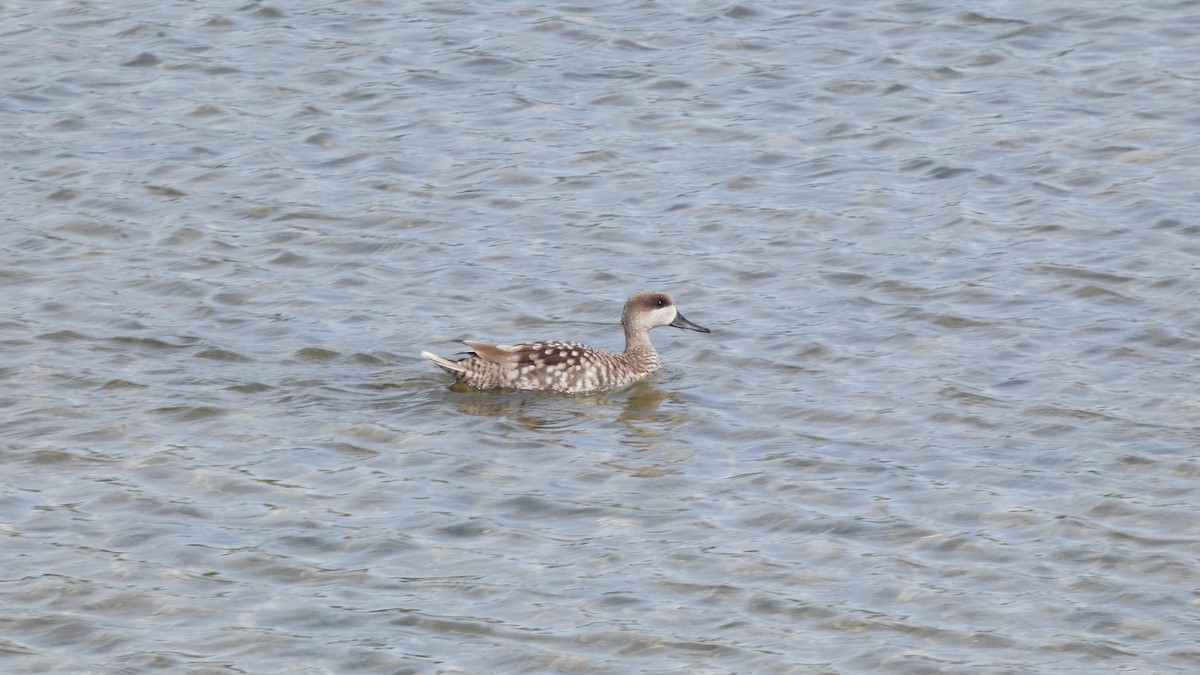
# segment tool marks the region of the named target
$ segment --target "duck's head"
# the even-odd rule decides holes
[[[671,295],[660,291],[640,291],[629,298],[624,307],[621,323],[627,328],[640,332],[663,326],[667,326],[707,333],[711,331],[686,319],[678,310]]]

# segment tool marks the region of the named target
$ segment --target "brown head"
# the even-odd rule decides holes
[[[623,309],[622,322],[628,339],[633,336],[645,336],[651,329],[662,326],[671,326],[706,333],[711,331],[688,320],[679,313],[672,298],[668,293],[657,291],[641,291],[629,297]]]

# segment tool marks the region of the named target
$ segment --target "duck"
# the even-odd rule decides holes
[[[712,331],[687,319],[679,312],[671,295],[665,292],[645,290],[635,293],[625,302],[621,321],[625,337],[624,352],[610,352],[577,342],[549,340],[511,345],[494,344],[476,341],[462,341],[471,350],[455,361],[424,351],[420,355],[435,364],[459,381],[478,389],[536,390],[568,394],[584,394],[618,389],[647,379],[661,370],[662,363],[649,338],[649,332],[654,328],[668,326],[704,333]]]

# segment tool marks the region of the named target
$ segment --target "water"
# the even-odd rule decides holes
[[[7,94],[0,102],[0,153],[5,179],[0,446],[0,666],[7,673],[797,672],[1193,672],[1200,661],[1200,575],[1197,218],[1198,2],[929,4],[880,0],[848,4],[652,3],[570,4],[346,2],[225,5],[48,1],[0,6]],[[573,338],[616,349],[620,303],[638,288],[666,289],[711,336],[660,328],[653,336],[668,369],[653,381],[611,395],[580,397],[459,392],[418,351],[455,352],[457,339]]]

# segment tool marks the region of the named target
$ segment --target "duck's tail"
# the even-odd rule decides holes
[[[460,374],[465,372],[465,369],[457,362],[449,360],[426,351],[422,351],[420,356],[434,363],[450,374]]]

